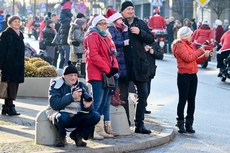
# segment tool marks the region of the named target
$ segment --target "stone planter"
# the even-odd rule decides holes
[[[17,96],[28,97],[48,97],[48,90],[52,77],[26,77],[24,83],[20,84],[19,83],[19,88]]]

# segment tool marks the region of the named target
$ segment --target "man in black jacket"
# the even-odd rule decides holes
[[[129,39],[129,45],[124,47],[125,58],[127,65],[127,70],[129,81],[133,81],[137,88],[138,98],[136,109],[135,122],[135,133],[149,134],[152,132],[144,127],[144,115],[146,103],[148,95],[147,83],[148,79],[148,64],[147,55],[144,46],[144,44],[152,44],[154,41],[154,37],[150,32],[145,22],[135,17],[134,16],[134,6],[132,2],[130,1],[126,1],[122,3],[121,10],[121,14],[123,15],[125,24],[128,25]]]

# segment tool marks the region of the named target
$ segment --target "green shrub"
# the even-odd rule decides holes
[[[57,75],[57,73],[54,67],[50,66],[45,66],[38,68],[37,72],[37,76],[40,77],[56,77]]]

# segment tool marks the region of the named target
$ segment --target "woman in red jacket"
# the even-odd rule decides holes
[[[109,88],[103,88],[103,84],[102,73],[105,73],[109,77],[115,75],[118,71],[118,63],[116,57],[117,52],[115,45],[112,40],[109,36],[107,32],[107,21],[105,17],[101,15],[99,15],[94,18],[92,22],[92,26],[88,32],[85,36],[84,45],[86,61],[86,80],[92,85],[94,102],[94,110],[98,112],[101,116],[100,122],[96,125],[94,135],[94,139],[102,139],[105,137],[112,137],[117,134],[111,129],[110,115],[109,117],[110,111],[110,103],[111,95],[109,95]],[[103,126],[107,126],[106,129],[110,128],[109,133],[106,133]]]
[[[178,74],[177,79],[177,83],[179,94],[179,100],[177,108],[177,125],[179,129],[178,133],[184,133],[188,132],[191,133],[195,133],[195,131],[192,126],[193,125],[195,106],[195,98],[197,89],[197,85],[198,81],[196,73],[198,72],[198,63],[201,63],[208,58],[210,51],[205,51],[205,45],[195,51],[193,49],[191,45],[190,46],[191,37],[192,33],[193,33],[191,29],[187,27],[184,27],[180,28],[177,34],[178,39],[174,41],[172,45],[173,53],[177,61]],[[186,102],[187,100],[188,104],[186,120],[185,129],[184,126],[184,110]]]

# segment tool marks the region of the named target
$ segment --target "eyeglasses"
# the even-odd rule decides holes
[[[96,24],[103,26],[101,25],[107,26],[107,22],[100,22]]]

